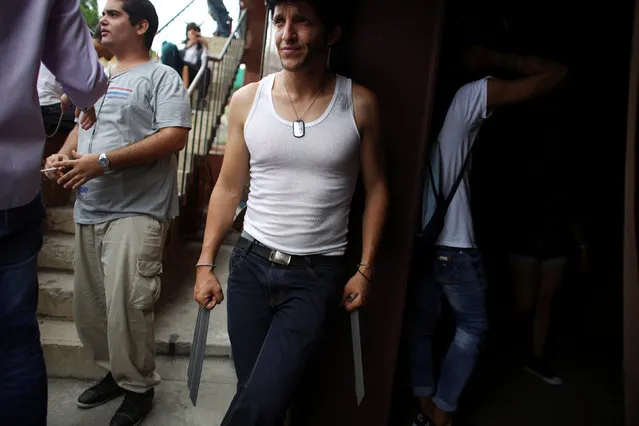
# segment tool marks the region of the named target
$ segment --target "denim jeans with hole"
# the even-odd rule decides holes
[[[412,306],[410,333],[411,379],[414,396],[434,396],[433,402],[443,411],[456,412],[458,399],[466,384],[474,368],[487,325],[485,296],[486,292],[486,279],[481,254],[475,249],[465,249],[441,247],[435,249],[434,264],[431,272],[419,278]],[[432,348],[433,336],[441,310],[442,295],[447,299],[455,315],[456,325],[455,335],[442,363],[439,380],[434,379]]]
[[[36,314],[38,298],[37,263],[37,256],[42,244],[42,223],[44,212],[40,194],[32,202],[24,206],[7,210],[0,210],[0,425],[45,426],[47,411],[47,378],[40,341],[39,329]]]
[[[306,266],[288,267],[278,265],[256,255],[253,251],[235,247],[230,262],[227,296],[228,304],[228,326],[236,372],[238,379],[237,392],[222,422],[223,426],[280,426],[308,365],[324,337],[330,320],[339,307],[340,299],[344,285],[343,260],[341,256],[310,256]]]

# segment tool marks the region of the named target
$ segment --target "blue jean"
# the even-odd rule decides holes
[[[45,426],[47,414],[47,376],[40,341],[39,329],[36,314],[38,298],[37,263],[37,256],[42,244],[42,222],[44,211],[40,194],[32,202],[24,206],[7,210],[0,210],[0,425]]]
[[[228,25],[229,18],[229,14],[224,4],[223,0],[207,0],[209,11],[213,18],[217,24],[217,29],[220,37],[230,37],[229,24]]]
[[[325,335],[332,315],[337,311],[345,282],[342,265],[343,257],[311,256],[306,267],[283,267],[257,256],[253,251],[235,247],[230,262],[230,273],[228,281],[228,327],[238,382],[237,391],[222,423],[223,426],[281,426],[288,408],[310,361],[316,353]]]
[[[487,325],[485,296],[486,292],[486,279],[481,255],[477,250],[436,247],[433,271],[419,278],[411,316],[410,349],[411,382],[415,396],[421,397],[434,396],[433,401],[436,406],[445,411],[456,412],[458,399],[466,384],[474,368]],[[439,381],[434,381],[432,347],[433,336],[441,310],[442,294],[446,297],[455,315],[456,323],[456,333],[442,363]]]

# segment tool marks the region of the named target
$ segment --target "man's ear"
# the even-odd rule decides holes
[[[148,21],[143,19],[136,25],[136,31],[138,35],[142,35],[146,33],[149,29],[149,25]]]
[[[340,26],[336,26],[331,32],[329,35],[328,39],[328,43],[329,47],[333,47],[331,46],[335,44],[341,39],[342,33],[342,27]]]

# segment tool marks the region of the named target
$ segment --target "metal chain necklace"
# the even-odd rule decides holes
[[[304,112],[301,116],[298,114],[289,92],[285,81],[283,79],[283,82],[287,95],[295,113],[298,118],[297,120],[293,122],[292,128],[294,137],[301,138],[305,136],[305,123],[303,119],[304,115],[308,112],[324,89],[327,79],[324,79],[324,82],[311,103]]]

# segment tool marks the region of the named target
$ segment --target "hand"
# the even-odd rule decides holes
[[[69,157],[66,155],[57,153],[59,154],[54,154],[48,157],[45,162],[44,168],[47,169],[55,167],[54,164],[63,161],[68,161]],[[64,174],[64,168],[59,166],[58,170],[49,172],[45,172],[45,176],[50,180],[57,180],[61,178]]]
[[[61,109],[63,113],[65,112],[71,107],[72,103],[69,97],[65,94],[63,94],[60,99]]]
[[[351,312],[365,305],[370,285],[369,280],[358,272],[349,280],[344,289],[342,299],[342,303],[347,311]]]
[[[205,268],[198,268],[196,275],[196,280],[194,288],[194,300],[202,307],[211,310],[216,306],[222,303],[224,296],[220,283],[212,270]]]
[[[53,161],[51,167],[67,167],[71,169],[58,179],[58,183],[62,185],[66,188],[71,188],[76,189],[88,181],[97,177],[104,175],[104,170],[98,161],[100,155],[94,154],[79,154],[75,151],[72,151],[72,156],[73,160]]]
[[[75,115],[77,119],[80,115],[82,113],[82,116],[80,121],[80,125],[84,130],[88,130],[94,125],[97,120],[95,109],[92,107],[91,109],[84,113],[78,108],[76,108]]]

